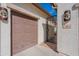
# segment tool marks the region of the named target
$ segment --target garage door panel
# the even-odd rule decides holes
[[[12,54],[15,54],[24,50],[33,46],[37,44],[37,21],[33,19],[32,21],[32,18],[28,18],[27,16],[24,16],[18,13],[12,12]]]

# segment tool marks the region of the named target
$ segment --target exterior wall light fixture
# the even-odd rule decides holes
[[[7,20],[8,18],[8,10],[6,8],[2,7],[0,7],[0,20]]]

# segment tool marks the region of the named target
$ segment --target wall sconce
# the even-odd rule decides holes
[[[64,29],[70,29],[71,27],[71,21],[70,23],[71,17],[71,11],[69,10],[68,10],[64,11],[64,13],[62,23]]]
[[[66,10],[64,13],[64,21],[70,21],[71,17],[71,13],[70,10]]]
[[[2,7],[0,7],[0,19],[3,20],[7,20],[8,18],[8,10],[6,8]]]

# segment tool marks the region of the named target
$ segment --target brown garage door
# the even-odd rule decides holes
[[[12,11],[12,55],[22,51],[33,46],[37,44],[37,20],[34,18],[28,17],[30,16],[23,15],[23,14]]]

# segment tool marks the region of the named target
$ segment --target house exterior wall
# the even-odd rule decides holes
[[[58,4],[58,9],[57,7],[58,13],[57,17],[58,15],[58,36],[57,34],[58,38],[57,36],[58,39],[57,40],[58,52],[68,55],[79,55],[79,47],[77,46],[79,46],[78,42],[79,44],[78,35],[78,9],[75,9],[73,12],[72,8],[74,4]],[[10,21],[11,19],[10,18],[11,14],[10,16],[10,10],[8,7],[8,13],[9,11],[8,18],[9,16],[8,20],[9,21],[5,23],[5,22],[0,21],[0,53],[1,51],[0,55],[6,56],[10,56],[11,52],[10,51],[11,45],[10,47],[11,43],[10,45],[11,41],[10,43],[11,37],[10,38],[11,33],[10,35],[11,31],[10,33],[10,24],[11,26]],[[44,19],[48,16],[44,15],[42,14],[44,13],[39,14],[40,12],[39,11],[35,12],[37,9],[32,9],[36,7],[32,6],[29,4],[30,5],[29,8],[27,4],[26,7],[22,5],[20,6],[20,4],[16,4],[14,5],[19,5],[17,6],[24,8],[25,10],[30,12],[38,16],[38,44],[39,44],[45,41],[46,32],[44,31],[47,31],[43,28],[47,27],[42,25],[45,24],[46,24],[46,19]],[[62,15],[65,10],[71,10],[71,29],[63,29],[62,26]],[[2,4],[3,7],[6,7],[6,4]]]
[[[10,21],[11,20],[11,12],[10,12],[10,9],[8,8],[8,21],[7,22],[2,22],[2,21],[0,21],[0,27],[2,27],[0,28],[0,32],[2,32],[0,34],[1,37],[0,39],[2,41],[0,42],[1,43],[1,50],[0,51],[1,51],[1,54],[2,56],[10,56],[11,55],[11,21]],[[34,6],[32,7],[32,5],[31,5],[28,7],[28,5],[26,4],[26,7],[24,7],[23,5],[21,6],[18,4],[15,5],[26,10],[26,11],[31,13],[35,15],[38,17],[38,44],[40,44],[45,41],[46,33],[45,32],[47,31],[45,29],[46,26],[43,26],[43,24],[46,24],[46,18],[45,17],[47,17],[46,14],[44,18],[44,14],[39,11],[38,11],[38,9],[33,9],[33,8],[35,8]],[[2,5],[3,7],[6,7],[6,9],[8,4],[4,4],[2,3]],[[31,8],[29,8],[30,6]],[[28,8],[30,9],[28,10]],[[30,11],[30,10],[32,10]],[[24,7],[24,8],[23,7]],[[33,9],[33,10],[32,9]],[[36,12],[36,13],[35,13]]]
[[[11,52],[10,47],[10,9],[8,9],[8,13],[9,11],[8,15],[8,19],[9,20],[5,21],[0,20],[0,46],[1,44],[0,48],[2,49],[0,49],[2,57],[3,56],[7,56],[5,55],[9,56],[10,54],[10,50]],[[1,6],[6,8],[6,4],[4,3],[5,4],[1,4]]]
[[[57,43],[58,47],[58,51],[67,55],[79,55],[79,44],[78,31],[78,19],[79,21],[78,16],[78,9],[73,10],[73,8],[75,4],[73,3],[64,3],[66,4],[62,3],[64,4],[58,4],[58,9],[57,7],[58,13],[58,35],[57,39],[58,37],[57,41],[58,39],[58,45]],[[63,29],[62,26],[62,16],[65,10],[70,10],[71,12],[71,18],[70,22],[71,26],[71,29]]]

